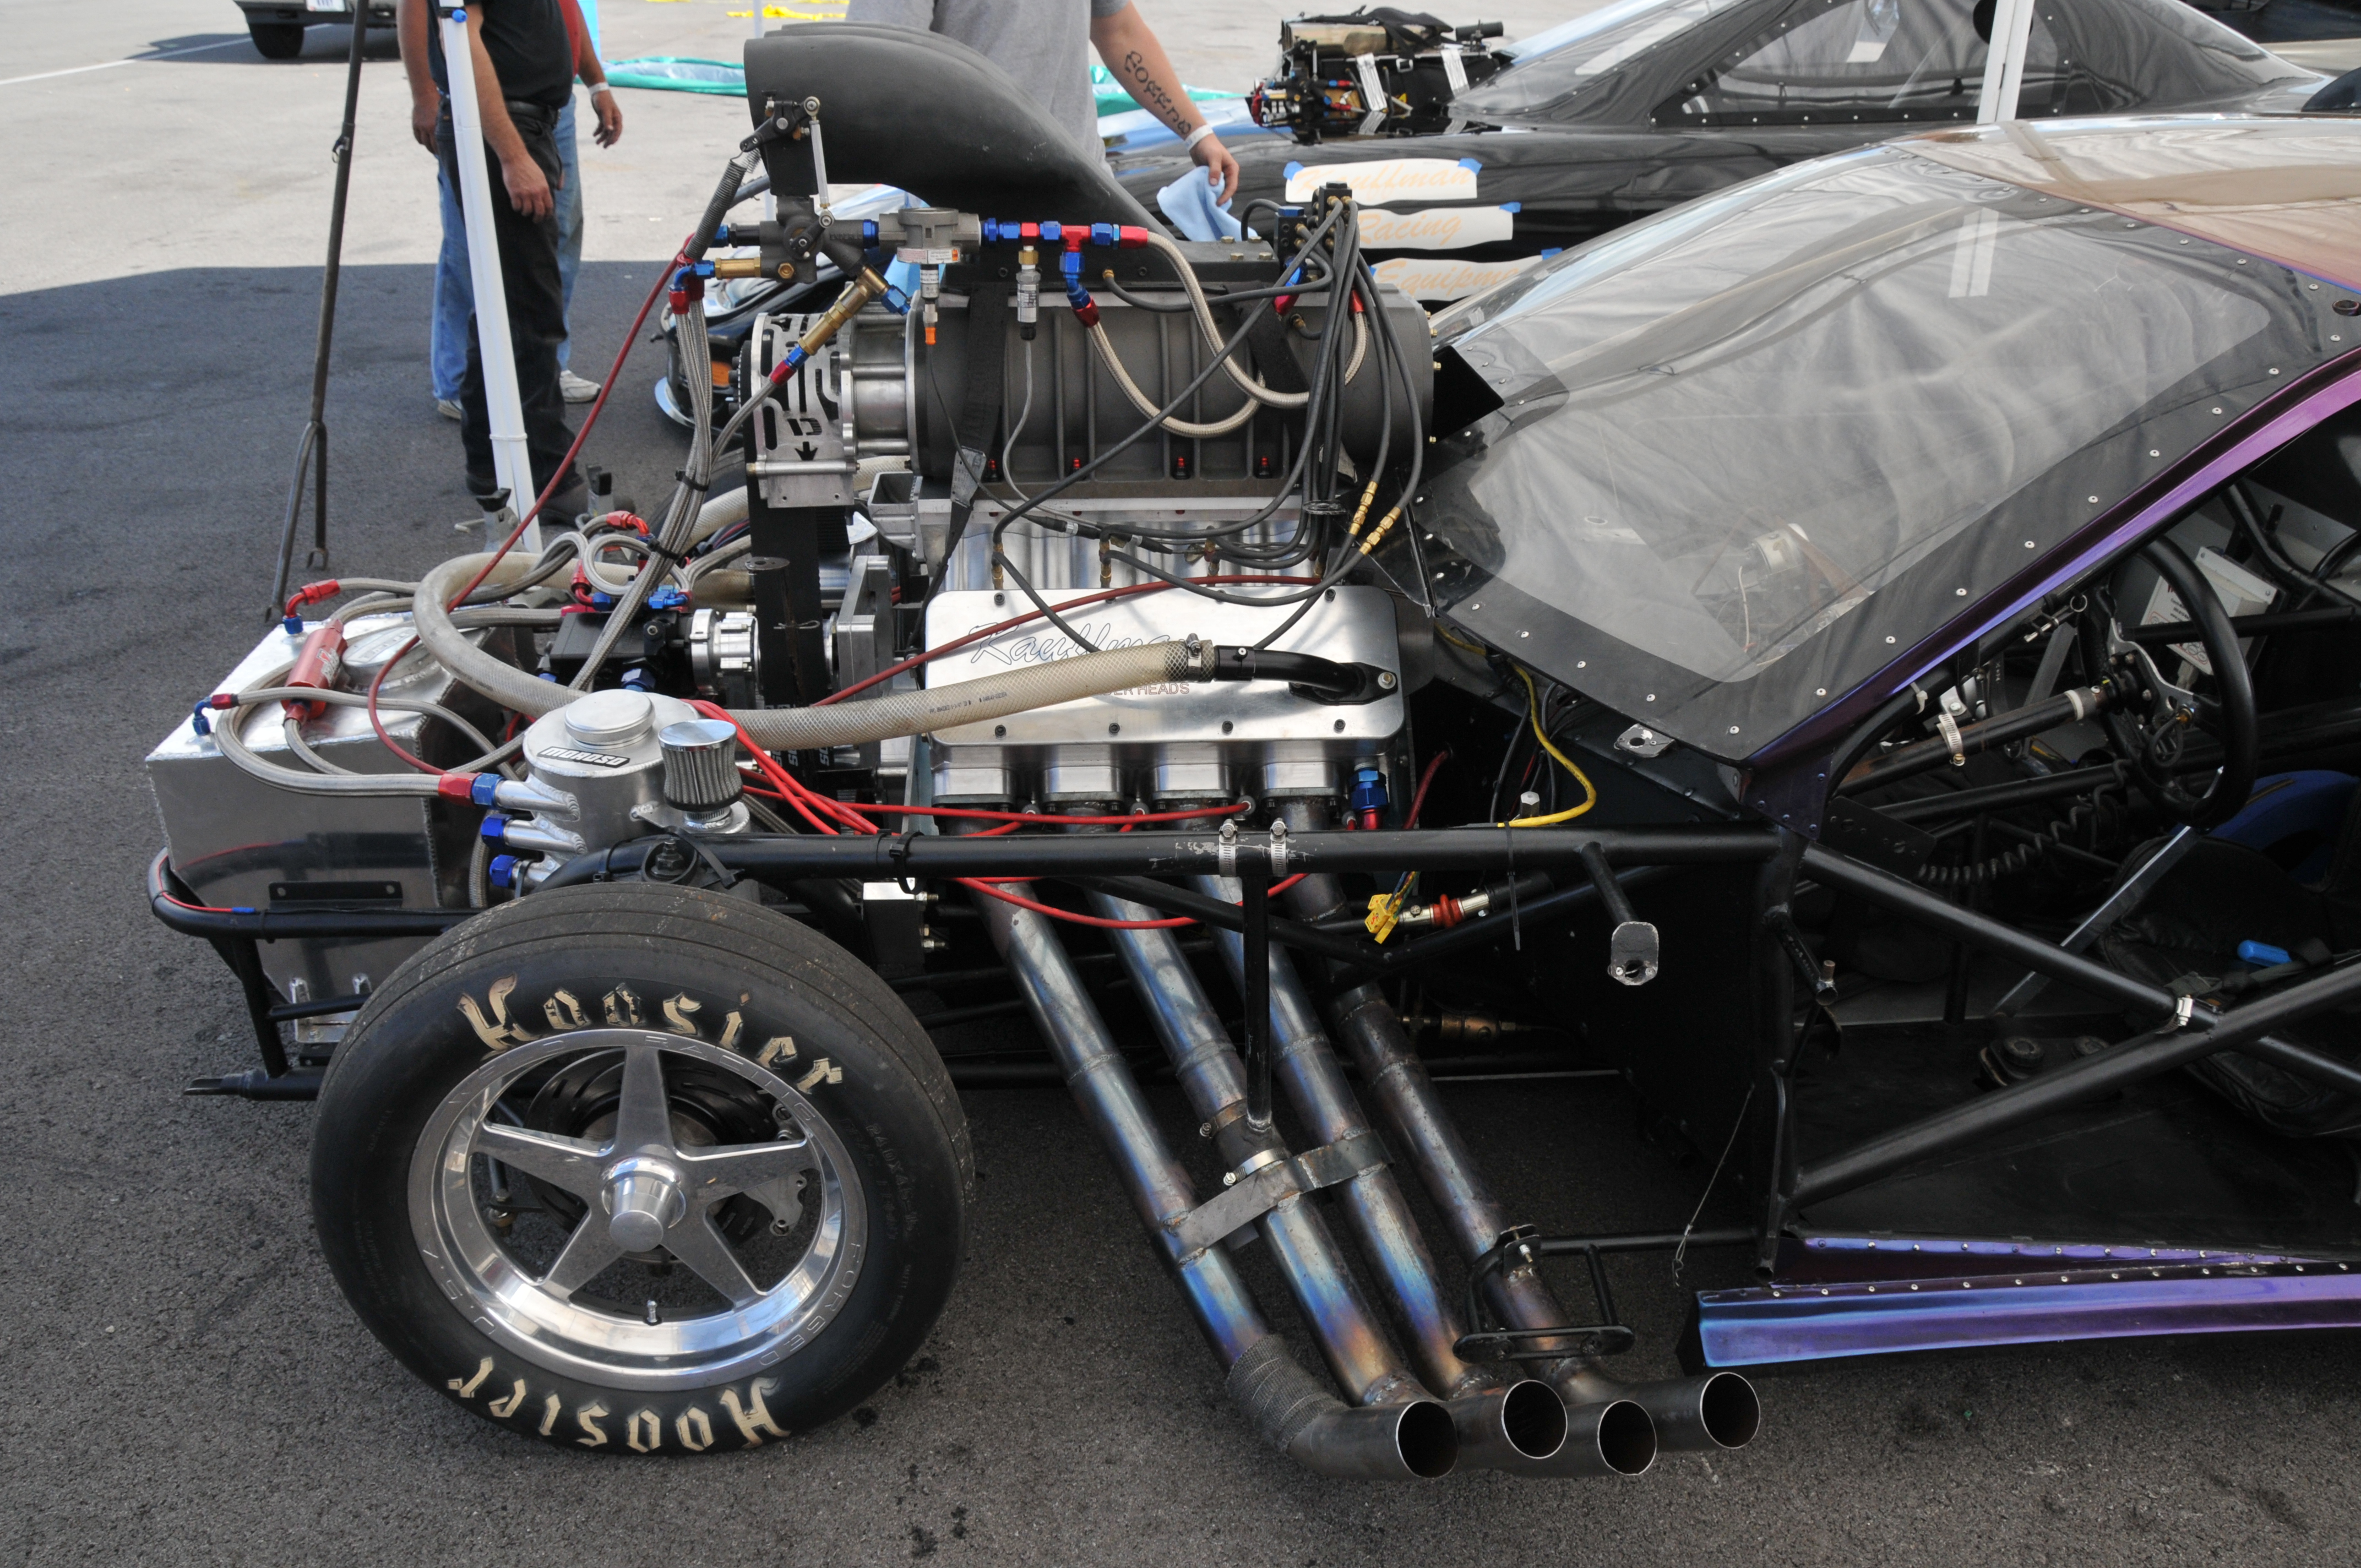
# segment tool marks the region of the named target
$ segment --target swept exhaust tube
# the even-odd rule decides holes
[[[979,896],[979,913],[1086,1119],[1099,1134],[1150,1234],[1160,1245],[1201,1330],[1229,1372],[1229,1391],[1273,1444],[1319,1475],[1396,1481],[1447,1475],[1458,1460],[1458,1437],[1452,1415],[1441,1403],[1422,1397],[1354,1409],[1329,1394],[1298,1365],[1264,1320],[1224,1245],[1191,1247],[1178,1229],[1198,1206],[1190,1179],[1166,1144],[1132,1076],[1048,920],[1030,911]]]
[[[1232,1365],[1225,1385],[1229,1393],[1271,1445],[1317,1474],[1333,1477],[1365,1479],[1440,1478],[1451,1472],[1460,1453],[1454,1417],[1441,1405],[1428,1398],[1393,1405],[1354,1408],[1344,1405],[1294,1362],[1283,1341],[1274,1333],[1257,1342]]]
[[[1246,1177],[1290,1159],[1286,1146],[1270,1129],[1257,1133],[1245,1117],[1246,1088],[1242,1060],[1170,929],[1115,929],[1108,932],[1201,1125],[1232,1172]],[[1281,1199],[1257,1220],[1340,1387],[1361,1406],[1422,1400],[1427,1397],[1367,1309],[1309,1190]],[[1495,1373],[1460,1362],[1447,1348],[1456,1330],[1405,1208],[1396,1226],[1379,1231],[1380,1245],[1407,1243],[1411,1255],[1387,1273],[1416,1267],[1445,1347],[1444,1373],[1455,1379],[1446,1407],[1455,1433],[1460,1464],[1529,1472],[1565,1450],[1569,1423],[1562,1401],[1545,1384],[1521,1377],[1502,1387]],[[1324,1124],[1343,1135],[1309,1157],[1324,1162],[1342,1148],[1371,1146],[1356,1110]],[[1293,1385],[1281,1372],[1259,1370],[1271,1354],[1233,1368],[1232,1390]],[[1153,918],[1155,912],[1105,894],[1092,895],[1094,913],[1115,921]],[[1378,1180],[1398,1207],[1400,1198],[1383,1165],[1372,1165],[1331,1186],[1333,1190]],[[1273,1442],[1284,1449],[1299,1440],[1289,1418],[1273,1430]],[[1349,1097],[1332,1058],[1327,1062],[1348,1110]]]
[[[1148,1012],[1191,1109],[1232,1176],[1247,1178],[1270,1166],[1290,1164],[1290,1155],[1273,1129],[1253,1130],[1245,1116],[1246,1085],[1242,1064],[1170,929],[1115,929],[1107,932]],[[1338,1384],[1356,1404],[1386,1403],[1425,1397],[1371,1312],[1309,1190],[1281,1198],[1253,1222],[1268,1243]],[[1153,912],[1104,894],[1095,894],[1092,905],[1105,919],[1154,919]]]
[[[1401,1140],[1466,1262],[1472,1263],[1505,1236],[1511,1223],[1436,1093],[1400,1018],[1375,985],[1362,985],[1344,992],[1331,1004],[1339,1043],[1351,1057],[1392,1133]],[[1702,1452],[1741,1448],[1758,1433],[1761,1418],[1759,1400],[1748,1380],[1733,1371],[1629,1386],[1613,1377],[1591,1358],[1571,1357],[1548,1366],[1544,1375],[1575,1410],[1627,1400],[1646,1410],[1664,1452]],[[1548,1328],[1571,1320],[1534,1266],[1500,1269],[1487,1281],[1488,1291],[1503,1320],[1520,1329]],[[1314,874],[1289,895],[1300,911],[1320,915],[1341,901],[1334,877]],[[1289,802],[1283,812],[1291,829],[1305,830],[1329,827],[1324,807],[1312,802]],[[1274,1025],[1278,1025],[1282,970],[1300,994],[1300,983],[1276,950],[1271,967]]]
[[[1653,1465],[1659,1446],[1651,1412],[1611,1384],[1606,1387],[1554,1388],[1553,1399],[1562,1424],[1554,1438],[1528,1396],[1521,1405],[1498,1399],[1498,1409],[1486,1409],[1483,1395],[1453,1401],[1455,1412],[1466,1409],[1460,1428],[1464,1448],[1490,1466],[1528,1475],[1566,1476],[1642,1474]],[[1274,947],[1268,968],[1273,1045],[1284,1080],[1292,1087],[1309,1076],[1327,1104],[1359,1126],[1362,1114],[1318,1020],[1318,1012],[1288,954]],[[1243,970],[1244,939],[1237,934],[1215,929],[1212,934],[1234,981]],[[1435,1310],[1440,1331],[1454,1344],[1464,1330],[1454,1306],[1440,1302]],[[1234,902],[1240,891],[1229,878],[1196,878],[1199,890]],[[1402,1221],[1428,1281],[1433,1277],[1423,1244],[1405,1209]],[[1397,1125],[1395,1135],[1415,1149],[1422,1129]],[[1484,1369],[1469,1366],[1470,1376],[1480,1376]],[[1537,1387],[1530,1378],[1517,1387]]]

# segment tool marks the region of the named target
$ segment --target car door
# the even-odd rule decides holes
[[[1937,123],[1973,123],[1981,96],[1994,0],[1795,0],[1763,18],[1751,32],[1726,39],[1654,108],[1652,123],[1687,152],[1633,181],[1621,193],[1631,217],[1641,216],[1787,163],[1843,150]],[[2018,114],[2027,118],[2059,112],[2062,82],[2051,16],[2067,0],[2048,0],[2036,8]]]

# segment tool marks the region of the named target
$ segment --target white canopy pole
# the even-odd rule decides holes
[[[497,484],[509,492],[509,504],[520,517],[535,499],[495,227],[487,157],[465,8],[454,6],[441,15],[441,38],[451,100],[460,198],[470,267],[476,325],[484,376]],[[519,543],[527,552],[537,552],[541,545],[537,522]]]
[[[2017,118],[2025,63],[2034,14],[2034,0],[1997,0],[1977,115],[1980,124],[1992,124]]]

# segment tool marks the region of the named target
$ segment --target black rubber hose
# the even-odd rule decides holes
[[[1213,679],[1217,681],[1275,680],[1332,700],[1350,701],[1363,695],[1367,676],[1360,668],[1314,655],[1235,645],[1219,645],[1214,649]]]
[[[736,202],[739,188],[747,171],[739,159],[733,159],[727,164],[713,196],[683,252],[686,261],[693,264],[702,259]]]

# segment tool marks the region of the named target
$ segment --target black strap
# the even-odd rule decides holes
[[[964,515],[983,478],[990,447],[999,426],[1003,408],[1010,285],[1005,282],[978,282],[970,291],[965,334],[965,388],[954,431],[958,450],[952,477],[955,530],[963,524]]]
[[[1285,320],[1275,312],[1263,308],[1259,302],[1245,307],[1252,313],[1247,334],[1247,344],[1258,378],[1270,390],[1285,393],[1308,392],[1310,384],[1290,346]]]

